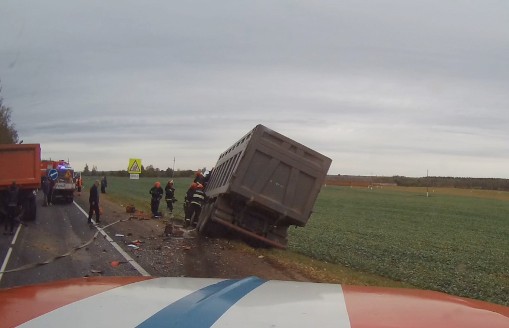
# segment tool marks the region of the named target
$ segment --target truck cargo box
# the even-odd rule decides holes
[[[18,201],[19,209],[18,215],[25,221],[36,219],[36,206],[35,197],[36,189],[40,188],[41,182],[40,159],[40,144],[5,144],[0,146],[0,219],[5,219],[8,212],[7,207],[10,198],[8,188],[14,181],[19,189]]]
[[[302,226],[306,225],[331,163],[331,159],[297,142],[262,125],[256,127],[220,155],[206,187],[206,194],[209,199],[202,212],[198,226],[198,230],[205,230],[207,223],[215,222],[275,246],[286,247],[286,231],[289,225]],[[275,232],[278,236],[272,239]]]
[[[21,189],[35,189],[40,187],[41,180],[40,161],[40,144],[5,144],[0,146],[0,189],[6,189],[14,180]]]

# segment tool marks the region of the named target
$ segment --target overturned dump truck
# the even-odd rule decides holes
[[[221,154],[212,172],[205,189],[207,200],[202,209],[197,226],[199,233],[207,235],[220,235],[227,230],[237,232],[260,245],[287,248],[287,228],[292,225],[301,227],[305,226],[312,212],[313,207],[331,163],[331,159],[262,125],[257,125],[254,129]]]

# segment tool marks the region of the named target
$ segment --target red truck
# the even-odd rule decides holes
[[[36,219],[36,191],[41,185],[40,156],[41,151],[39,144],[5,144],[0,146],[0,216],[5,216],[7,212],[8,195],[7,191],[10,185],[15,182],[19,188],[20,192],[18,202],[21,212],[23,220],[27,221]]]

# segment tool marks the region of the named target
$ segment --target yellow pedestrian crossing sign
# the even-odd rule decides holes
[[[128,173],[133,174],[141,174],[141,168],[142,164],[141,163],[141,159],[129,159],[128,172]]]

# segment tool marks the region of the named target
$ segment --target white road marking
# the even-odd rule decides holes
[[[152,276],[144,269],[128,254],[108,235],[105,231],[96,224],[95,220],[92,219],[93,222],[96,228],[115,249],[123,256],[125,260],[131,264],[142,276]],[[74,201],[73,202],[80,211],[88,218],[88,213],[84,210]]]
[[[9,260],[12,253],[13,247],[14,246],[22,226],[23,225],[19,224],[16,230],[16,232],[12,240],[8,250],[1,267],[0,268],[0,283],[3,277],[3,273],[5,270],[7,266]]]

